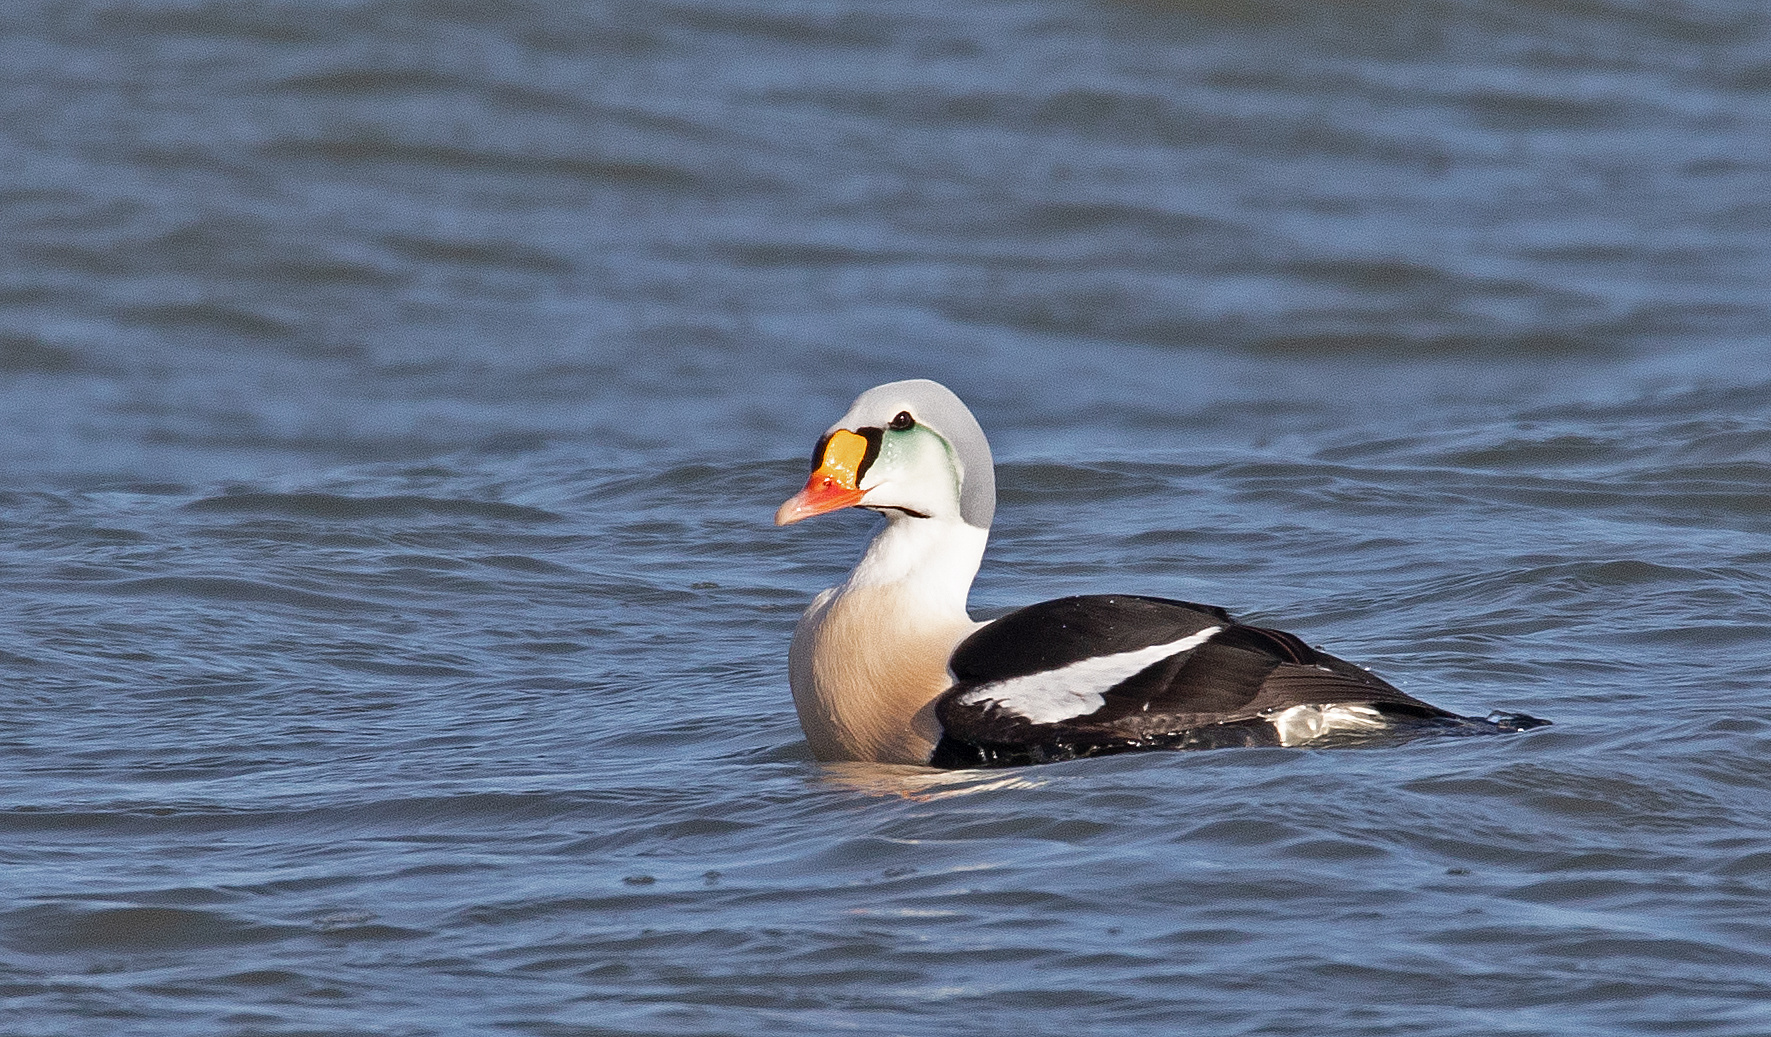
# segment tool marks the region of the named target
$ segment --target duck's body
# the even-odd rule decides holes
[[[1412,727],[1463,733],[1521,730],[1544,723],[1527,717],[1464,718],[1408,696],[1374,675],[1307,645],[1291,634],[1239,624],[1221,608],[1141,596],[1083,596],[1035,604],[989,623],[974,622],[965,609],[969,588],[981,561],[994,506],[994,479],[988,444],[972,415],[952,393],[933,381],[914,380],[869,389],[820,441],[807,487],[779,509],[779,525],[853,505],[878,511],[888,520],[846,582],[818,595],[795,629],[789,675],[802,726],[817,758],[961,767],[1034,763],[1131,750],[1301,744],[1339,733],[1371,734]]]

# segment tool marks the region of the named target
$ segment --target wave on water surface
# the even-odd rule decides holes
[[[431,498],[407,495],[361,497],[322,493],[281,493],[233,492],[195,500],[183,506],[185,510],[197,513],[247,514],[323,520],[376,519],[397,519],[425,516],[471,518],[502,522],[544,523],[558,521],[562,516],[543,509],[495,501]]]
[[[1198,1033],[1760,1037],[1771,1030],[1771,729],[1761,714],[1771,679],[1771,381],[1763,371],[1771,282],[1771,22],[1749,4],[1442,0],[1425,4],[1191,3],[487,5],[391,0],[336,5],[18,1],[0,12],[0,584],[0,1033],[456,1034]],[[1427,738],[1371,751],[1263,748],[1127,755],[983,774],[814,762],[787,691],[785,649],[806,602],[849,572],[878,517],[850,513],[778,530],[769,517],[806,480],[805,446],[866,386],[925,375],[955,387],[990,433],[1001,504],[971,605],[979,617],[1069,593],[1138,593],[1209,602],[1302,637],[1460,714],[1512,709],[1556,721],[1521,738]]]

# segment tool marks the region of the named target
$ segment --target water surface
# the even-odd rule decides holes
[[[1754,6],[1717,3],[843,3],[21,2],[0,24],[0,834],[0,1028],[10,1034],[1077,1034],[1759,1035],[1771,1031],[1771,592],[1771,25]],[[1530,735],[1346,751],[1246,750],[1121,757],[977,775],[812,762],[793,716],[783,657],[797,611],[852,564],[871,528],[862,514],[772,528],[818,433],[872,383],[935,376],[972,404],[998,452],[999,518],[972,601],[980,614],[1071,592],[1133,591],[1219,603],[1373,667],[1407,691],[1460,712],[1517,709],[1557,721]]]

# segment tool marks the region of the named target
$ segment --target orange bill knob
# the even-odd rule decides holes
[[[867,439],[860,434],[839,428],[828,437],[820,464],[811,474],[804,489],[784,503],[777,511],[775,521],[777,525],[787,525],[813,516],[857,505],[865,494],[858,486],[859,471],[869,446]]]

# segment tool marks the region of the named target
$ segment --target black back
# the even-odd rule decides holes
[[[995,621],[962,642],[950,661],[956,684],[937,701],[936,712],[944,734],[933,761],[938,767],[1028,763],[1150,748],[1204,748],[1222,745],[1278,744],[1273,728],[1262,715],[1297,705],[1362,704],[1394,716],[1428,718],[1456,716],[1407,695],[1370,673],[1314,648],[1290,633],[1239,624],[1222,608],[1162,598],[1116,595],[1071,597],[1032,605]],[[1092,659],[1179,641],[1214,627],[1221,628],[1202,643],[1166,656],[1107,687],[1086,687],[1086,668],[1076,672],[1079,692],[1098,694],[1102,703],[1090,712],[1047,723],[1033,722],[989,696],[996,690],[1012,703],[1014,682]]]
[[[1028,606],[1000,618],[972,634],[955,651],[949,663],[958,683],[999,681],[1053,669],[1091,658],[1171,642],[1209,627],[1233,624],[1233,619],[1224,609],[1171,599],[1126,595],[1089,595],[1056,599]]]

